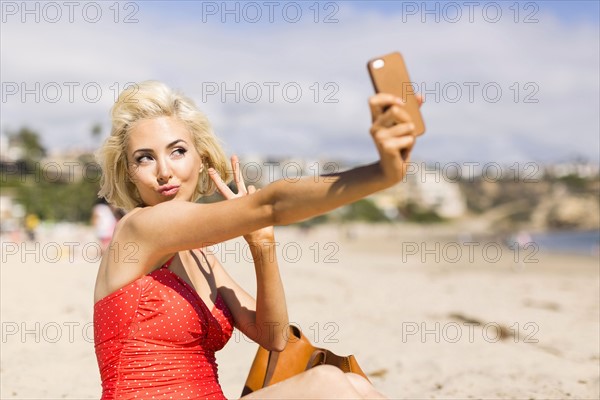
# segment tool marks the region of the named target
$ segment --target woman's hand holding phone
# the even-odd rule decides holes
[[[416,140],[416,136],[423,134],[425,130],[424,122],[419,109],[423,99],[414,93],[413,89],[403,57],[400,53],[395,52],[370,60],[367,64],[368,71],[377,94],[369,98],[369,103],[373,122],[370,131],[380,156],[380,163],[385,179],[395,183],[402,179],[405,175],[411,152]]]
[[[370,130],[380,157],[380,164],[384,177],[392,184],[397,183],[405,176],[411,152],[416,140],[415,131],[415,126],[410,115],[406,110],[402,99],[389,93],[379,93],[369,98],[369,104],[373,121]],[[420,97],[416,96],[420,104]]]

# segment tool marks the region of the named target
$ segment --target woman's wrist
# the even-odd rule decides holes
[[[245,241],[251,246],[255,245],[259,246],[263,244],[271,244],[275,243],[275,239],[273,234],[269,233],[260,233],[257,231],[243,236]]]
[[[247,241],[247,243],[253,256],[260,255],[274,250],[276,243],[273,237],[270,239],[261,239],[257,240]]]
[[[371,183],[376,186],[376,191],[383,190],[393,186],[401,180],[391,174],[386,174],[382,159],[376,162],[367,166],[370,170],[372,175]]]

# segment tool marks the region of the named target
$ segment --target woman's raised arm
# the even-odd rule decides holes
[[[206,246],[233,238],[269,225],[281,225],[295,222],[319,215],[393,185],[404,177],[415,139],[413,134],[414,126],[400,99],[388,94],[378,94],[371,97],[369,103],[373,119],[370,131],[380,157],[379,162],[342,172],[316,177],[307,177],[294,181],[279,180],[268,185],[259,192],[227,201],[210,204],[198,204],[180,201],[170,201],[140,210],[128,220],[127,232],[137,239],[142,248],[153,249],[153,257],[159,262],[167,255],[178,251]],[[214,176],[215,172],[209,171],[221,186],[226,184]]]

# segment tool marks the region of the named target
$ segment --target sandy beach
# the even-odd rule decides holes
[[[532,247],[517,252],[495,242],[457,236],[451,229],[399,225],[373,228],[325,226],[305,232],[292,227],[277,228],[278,253],[291,318],[313,342],[341,354],[353,353],[378,390],[395,399],[447,399],[470,398],[503,399],[598,399],[600,395],[600,288],[598,255],[572,255],[541,252]],[[97,247],[90,229],[83,227],[41,232],[39,243],[22,243],[5,238],[2,243],[1,294],[2,341],[0,374],[2,399],[92,399],[101,397],[100,380],[93,347],[93,289],[98,263]],[[257,347],[236,331],[227,346],[217,355],[222,386],[227,398],[238,398]],[[255,293],[254,272],[243,240],[236,240],[211,248],[227,269],[249,292]]]

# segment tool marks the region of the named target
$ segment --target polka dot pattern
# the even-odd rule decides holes
[[[94,307],[94,333],[95,347],[103,388],[102,400],[119,399],[225,399],[218,381],[218,374],[215,352],[223,348],[233,333],[233,317],[219,294],[211,311],[193,288],[165,265],[114,292],[97,302]]]

